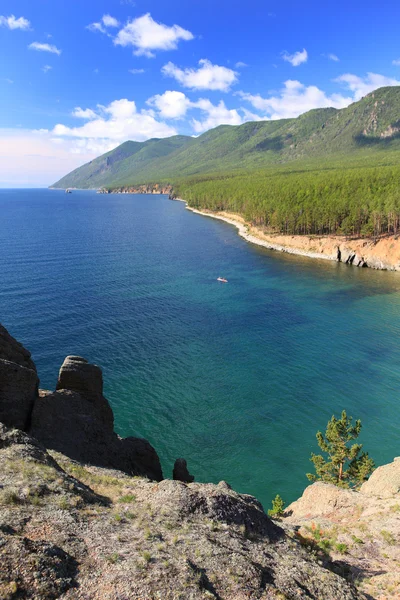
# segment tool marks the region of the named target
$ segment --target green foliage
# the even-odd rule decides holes
[[[380,89],[342,110],[331,108],[312,110],[295,119],[245,123],[239,126],[222,125],[196,138],[181,136],[137,142],[127,142],[74,171],[56,183],[54,187],[111,188],[150,183],[172,183],[177,195],[188,200],[191,207],[240,213],[248,221],[273,232],[314,235],[337,234],[368,237],[400,232],[400,86]]]
[[[268,509],[268,515],[272,517],[279,517],[283,516],[285,503],[279,494],[277,494],[275,498],[275,499],[272,500],[272,509]]]
[[[280,165],[292,163],[296,165],[295,169],[302,170],[306,161],[311,161],[315,171],[325,161],[334,159],[347,169],[349,157],[356,156],[362,161],[377,165],[385,161],[384,155],[400,148],[398,129],[400,106],[400,87],[381,88],[341,111],[330,108],[312,110],[295,119],[250,122],[237,126],[222,125],[195,138],[184,136],[148,140],[140,143],[130,141],[77,169],[59,181],[55,187],[108,188],[157,182],[178,184],[191,178],[205,175],[208,179],[217,176],[247,175],[251,172],[263,173],[267,169],[280,169]]]
[[[362,452],[362,445],[357,443],[349,444],[359,436],[361,429],[361,421],[357,420],[353,425],[352,418],[347,416],[346,411],[342,411],[340,420],[333,416],[328,423],[325,435],[318,431],[316,435],[319,447],[328,456],[327,460],[321,455],[312,454],[310,459],[314,465],[316,474],[307,474],[308,479],[312,481],[322,481],[332,483],[341,487],[357,487],[365,481],[374,469],[374,463],[367,453]]]
[[[135,501],[136,497],[134,494],[128,494],[121,496],[118,500],[119,503],[131,503]]]
[[[343,543],[336,543],[335,546],[334,545],[336,551],[342,554],[343,554],[347,553],[348,549],[348,548],[347,544]]]

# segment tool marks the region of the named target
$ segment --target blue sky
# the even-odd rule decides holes
[[[385,85],[400,85],[400,42],[398,32],[400,4],[393,2],[351,1],[336,3],[239,0],[0,0],[0,187],[48,185],[67,172],[128,139],[140,140],[177,134],[197,135],[222,123],[235,125],[250,120],[294,117],[312,108],[327,106],[344,107],[376,88]]]

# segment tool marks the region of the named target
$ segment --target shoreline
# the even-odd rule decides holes
[[[377,270],[400,271],[400,239],[395,236],[389,236],[375,242],[371,239],[359,238],[352,240],[347,240],[339,236],[323,236],[268,234],[246,222],[240,215],[226,212],[216,212],[195,209],[189,206],[186,200],[178,197],[173,200],[184,202],[186,209],[196,214],[220,220],[236,227],[240,236],[250,243],[272,250],[294,255],[302,256],[314,259],[328,260],[342,263],[361,268],[371,268]]]

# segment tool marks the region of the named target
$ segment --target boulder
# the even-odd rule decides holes
[[[320,482],[316,482],[306,488],[301,497],[286,508],[285,514],[298,519],[307,518],[314,518],[328,516],[334,513],[343,512],[348,512],[355,508],[357,504],[357,493],[351,490],[340,488],[332,484]]]
[[[63,390],[61,389],[73,390],[84,394],[85,396],[92,395],[98,396],[103,394],[103,386],[102,371],[97,365],[91,364],[84,358],[77,356],[67,356],[64,361],[60,369],[57,383],[56,390]]]
[[[0,421],[9,427],[13,427],[24,430],[28,427],[34,402],[38,391],[39,381],[35,366],[28,351],[8,333],[6,329],[0,325]]]
[[[174,464],[173,473],[173,480],[176,480],[187,483],[192,483],[194,480],[194,476],[189,473],[187,466],[187,461],[182,458],[177,458]]]
[[[376,496],[384,498],[389,498],[400,494],[400,457],[396,457],[393,462],[379,467],[375,469],[368,480],[361,486],[360,491],[361,494],[369,496]]]
[[[156,481],[161,481],[163,477],[160,461],[156,451],[146,439],[132,437],[122,438],[116,436],[118,441],[116,451],[119,464],[124,465],[124,471],[132,474],[145,476]]]

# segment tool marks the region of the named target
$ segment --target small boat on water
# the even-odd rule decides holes
[[[222,277],[218,277],[217,280],[217,281],[225,283],[228,283],[228,280],[227,279]]]
[[[72,189],[71,191],[68,187],[65,191],[65,193],[69,194],[72,193]]]

